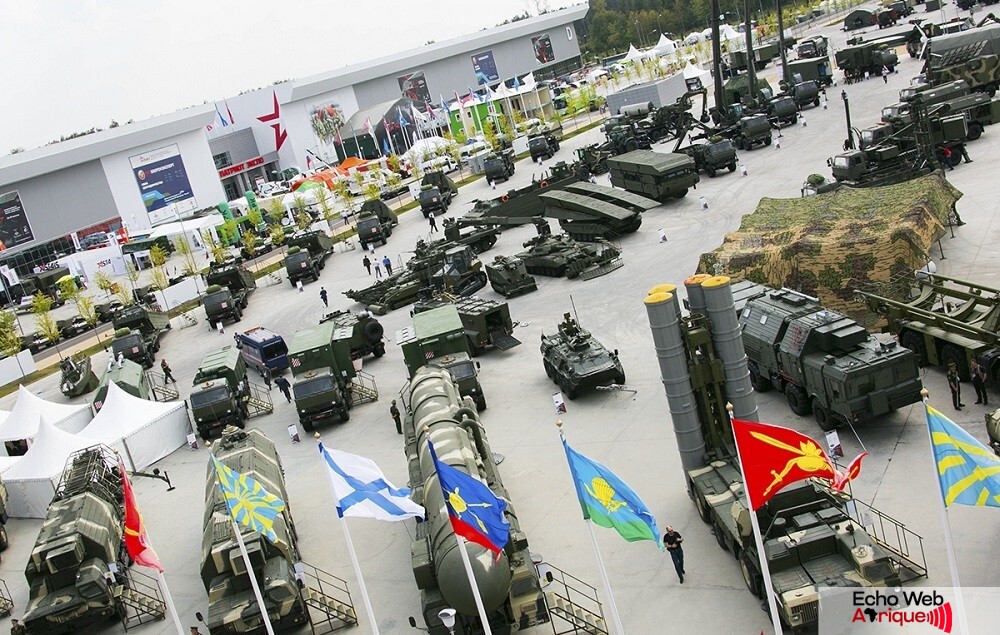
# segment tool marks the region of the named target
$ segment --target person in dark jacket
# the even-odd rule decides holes
[[[274,383],[281,391],[286,398],[287,402],[291,404],[292,398],[290,392],[290,385],[287,379],[282,376],[278,376],[278,377],[274,379]]]

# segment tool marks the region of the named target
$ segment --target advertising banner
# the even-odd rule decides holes
[[[402,97],[410,99],[422,105],[432,102],[423,71],[417,71],[415,72],[403,75],[397,78],[399,84]]]
[[[178,212],[196,209],[197,204],[177,145],[172,145],[130,157],[129,161],[134,173],[146,211],[152,221],[161,220],[173,214],[172,204]]]
[[[33,233],[19,197],[19,192],[15,191],[0,194],[0,251],[29,242],[33,240]]]
[[[333,143],[336,139],[346,121],[339,102],[333,101],[313,105],[309,109],[309,115],[310,123],[315,135],[325,143]]]
[[[545,34],[536,36],[531,39],[536,61],[540,64],[546,64],[555,61],[555,56],[549,34]]]
[[[478,85],[482,85],[499,80],[499,75],[493,55],[492,50],[471,55],[472,62]]]

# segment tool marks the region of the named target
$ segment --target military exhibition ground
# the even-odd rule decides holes
[[[537,277],[539,291],[508,300],[521,346],[478,356],[488,409],[480,413],[493,450],[504,458],[499,470],[533,554],[600,589],[600,579],[555,424],[554,386],[545,374],[538,349],[541,335],[553,333],[564,312],[575,311],[581,324],[610,349],[618,349],[631,391],[590,391],[567,403],[563,429],[574,448],[612,468],[644,498],[662,529],[669,524],[683,534],[688,576],[679,584],[669,557],[650,542],[626,543],[612,531],[595,530],[626,633],[755,633],[770,629],[769,617],[745,588],[736,559],[721,550],[687,494],[643,300],[650,288],[663,282],[679,285],[694,272],[701,254],[717,247],[763,197],[797,197],[809,173],[830,174],[825,160],[841,150],[846,134],[842,89],[849,95],[853,126],[870,126],[921,66],[903,53],[898,72],[887,79],[830,87],[828,108],[811,108],[771,146],[738,153],[749,174],[727,173],[703,180],[688,195],[645,213],[641,229],[620,239],[624,268],[589,281]],[[852,493],[922,536],[929,576],[913,583],[919,586],[951,586],[937,499],[938,493],[922,405],[916,404],[856,428],[840,430],[846,457],[869,451]],[[231,343],[234,332],[261,324],[290,338],[296,330],[314,325],[331,309],[361,309],[341,294],[374,282],[362,266],[363,251],[337,249],[317,282],[308,282],[301,293],[282,280],[270,285],[262,278],[241,323],[226,326],[224,336],[207,326],[202,308],[195,311],[198,325],[174,329],[164,337],[159,357],[168,360],[184,399],[204,353]],[[158,463],[176,489],[152,479],[134,479],[140,507],[184,625],[196,625],[195,611],[206,611],[206,594],[199,574],[208,447],[182,448]],[[274,413],[249,420],[276,443],[284,464],[291,508],[304,560],[348,581],[359,616],[358,633],[370,630],[315,440],[301,431],[302,442],[292,443],[286,429],[297,422],[295,408],[273,389]],[[995,246],[1000,240],[1000,187],[995,168],[1000,152],[1000,129],[988,128],[982,138],[968,147],[974,163],[959,165],[946,176],[964,194],[957,207],[965,223],[930,253],[940,273],[998,287],[1000,272]],[[355,407],[348,422],[319,426],[324,445],[373,459],[397,487],[407,485],[407,463],[388,408],[407,380],[395,333],[411,322],[408,306],[380,317],[388,340],[384,358],[365,358],[363,370],[376,377],[379,401]],[[412,632],[406,618],[420,615],[420,601],[409,559],[413,525],[351,518],[351,532],[381,633]],[[949,511],[962,586],[996,586],[995,554],[1000,552],[996,510],[956,506]],[[524,186],[556,160],[571,160],[575,148],[604,140],[596,127],[563,143],[559,152],[542,166],[521,160],[511,181],[492,190],[483,178],[461,188],[446,217],[457,217],[470,209],[475,199],[499,197],[504,189]],[[18,618],[28,595],[23,570],[41,521],[16,519],[8,523],[10,546],[0,561],[0,576],[10,588]],[[920,373],[933,405],[985,443],[984,406],[973,405],[972,386],[965,386],[967,409],[953,411],[943,370],[923,367]],[[375,250],[400,264],[430,229],[420,212],[404,213],[387,246]],[[757,395],[760,419],[822,438],[814,418],[793,415],[780,392]],[[515,254],[535,232],[531,225],[504,231],[495,247],[481,256],[486,263],[499,254]],[[29,387],[45,399],[66,403],[53,375]],[[136,629],[147,635],[174,632],[169,620]],[[847,35],[830,26],[821,29],[835,47],[843,46]],[[322,284],[330,294],[330,308],[325,309],[318,295]],[[762,75],[777,85],[775,67],[770,64]],[[657,152],[670,152],[673,141],[653,146]],[[10,409],[14,395],[0,400],[0,408]],[[107,358],[99,353],[94,368],[103,368]],[[502,299],[487,287],[479,296]],[[551,632],[547,623],[527,632]]]

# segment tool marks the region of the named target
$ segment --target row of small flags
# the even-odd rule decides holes
[[[863,453],[844,470],[837,470],[818,442],[794,430],[778,426],[734,419],[732,428],[742,462],[746,492],[752,509],[757,510],[780,490],[797,481],[810,478],[824,479],[838,492],[859,475]],[[931,444],[944,504],[1000,507],[1000,458],[940,412],[925,403]],[[617,532],[626,542],[653,540],[663,550],[655,518],[636,492],[609,468],[573,449],[559,432],[584,519]],[[335,497],[338,516],[394,521],[424,517],[424,507],[410,499],[410,490],[392,485],[373,460],[327,447],[321,442],[317,445]],[[433,461],[454,533],[500,556],[509,539],[509,523],[505,516],[506,504],[480,480],[440,460],[430,440],[427,447]],[[274,542],[273,522],[285,509],[285,502],[267,491],[254,478],[231,469],[212,455],[212,464],[231,519]],[[139,564],[164,571],[151,546],[124,467],[120,465],[124,488],[126,546],[131,557]]]
[[[228,118],[222,114],[217,103],[215,103],[215,109],[220,123],[222,127],[227,127],[230,125],[235,124],[235,120],[229,107],[226,99],[224,103]],[[209,131],[214,129],[214,124],[208,124],[205,128]]]

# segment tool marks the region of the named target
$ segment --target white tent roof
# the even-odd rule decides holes
[[[23,456],[3,474],[5,483],[9,486],[16,481],[45,480],[60,475],[69,456],[74,452],[95,444],[92,439],[83,438],[61,430],[49,423],[46,418],[41,418],[34,441]]]
[[[743,34],[737,31],[728,25],[722,25],[720,28],[720,43],[729,40],[739,40],[743,39]]]
[[[675,42],[669,39],[662,32],[658,41],[653,50],[660,55],[671,55],[676,51],[677,47]]]
[[[683,76],[685,80],[693,78],[701,78],[712,74],[708,71],[704,70],[689,62],[683,70]]]
[[[89,405],[74,405],[60,404],[44,400],[23,386],[19,387],[17,399],[14,407],[6,418],[0,424],[0,441],[8,441],[33,438],[39,430],[39,421],[43,418],[59,427],[68,427],[59,425],[71,419],[74,421],[79,418],[83,420],[83,424],[70,431],[76,432],[91,419]]]
[[[416,157],[418,160],[410,159],[415,163],[421,161],[425,152],[435,153],[443,150],[447,147],[448,141],[441,137],[437,136],[434,136],[414,141],[411,148],[403,155],[409,157]]]
[[[224,223],[225,219],[219,214],[211,214],[207,216],[185,220],[181,222],[176,221],[159,225],[149,234],[148,239],[154,239],[163,236],[169,237],[215,227]]]
[[[12,457],[8,456],[0,456],[0,474],[4,473],[8,470],[22,458],[19,456]]]
[[[635,46],[630,44],[629,50],[626,56],[625,55],[624,61],[634,61],[643,59],[645,56],[637,50]]]

